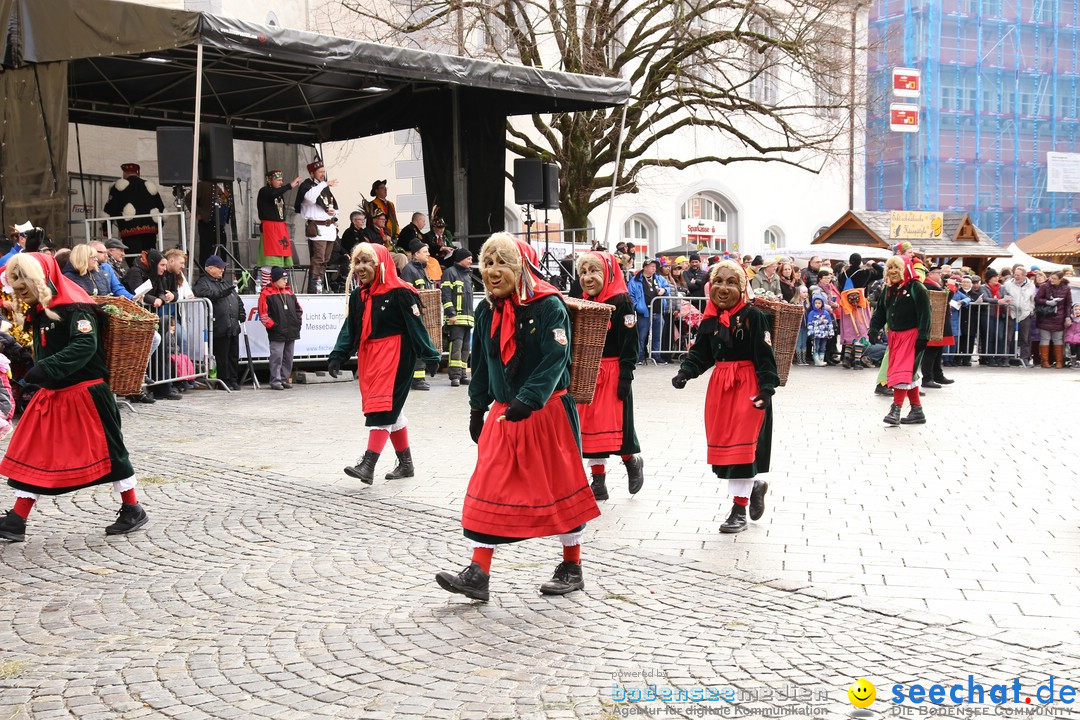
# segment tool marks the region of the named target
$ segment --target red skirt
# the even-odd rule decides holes
[[[113,465],[105,429],[89,388],[105,382],[99,378],[56,390],[42,388],[32,398],[14,432],[6,454],[0,465],[0,473],[12,479],[19,488],[54,494],[117,478],[112,478]]]
[[[402,335],[390,335],[382,338],[371,338],[360,343],[358,353],[359,383],[362,399],[362,411],[365,415],[387,412],[393,409],[395,381],[400,359]]]
[[[901,385],[913,385],[917,378],[917,370],[922,359],[917,357],[916,346],[918,331],[917,327],[901,331],[888,330],[888,350],[889,354],[887,374],[887,385],[891,388]]]
[[[593,401],[590,405],[577,405],[581,428],[582,454],[619,452],[623,444],[624,422],[624,403],[616,396],[620,370],[618,357],[606,357],[601,360]]]
[[[715,466],[742,465],[754,462],[765,415],[762,411],[754,407],[750,399],[758,394],[759,388],[754,365],[749,361],[717,362],[712,373],[706,395],[705,420],[709,464]]]
[[[578,446],[561,391],[552,396],[545,406],[520,423],[498,419],[505,414],[507,404],[496,402],[490,410],[478,443],[478,461],[468,487],[463,509],[462,526],[467,531],[489,536],[517,539],[551,536],[568,532],[599,516],[600,512],[586,478]]]
[[[287,224],[281,221],[266,221],[261,222],[263,240],[262,247],[262,256],[267,257],[292,257],[292,249]]]

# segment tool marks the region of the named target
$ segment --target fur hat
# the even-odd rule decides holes
[[[307,170],[310,174],[314,174],[318,170],[324,167],[324,163],[320,160],[315,160],[307,165]]]

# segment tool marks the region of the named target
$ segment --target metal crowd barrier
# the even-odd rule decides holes
[[[967,365],[976,364],[987,366],[1005,364],[1021,355],[1018,343],[1018,323],[1009,313],[1008,306],[974,301],[952,311],[955,317],[954,328],[956,339],[954,345],[945,348],[944,358],[952,359],[953,364]],[[1034,330],[1034,318],[1030,324]]]
[[[161,341],[157,349],[151,354],[148,373],[150,380],[147,386],[154,387],[176,382],[201,380],[208,383],[219,382],[210,380],[209,375],[214,363],[213,344],[213,318],[211,302],[205,298],[190,298],[164,304],[155,310],[160,319],[159,330]]]
[[[695,339],[707,301],[706,297],[666,296],[655,297],[650,306],[650,318],[645,318],[638,314],[639,360],[643,358],[649,363],[666,362],[677,362],[689,349]]]

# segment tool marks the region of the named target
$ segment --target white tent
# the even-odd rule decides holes
[[[864,260],[887,260],[893,253],[890,249],[868,246],[864,246],[833,243],[817,243],[805,248],[796,249],[780,248],[773,254],[783,256],[790,256],[797,260],[807,261],[814,256],[830,260],[842,260],[846,262],[852,253],[859,253]]]
[[[1054,263],[1028,255],[1018,248],[1016,244],[1012,242],[1006,250],[1010,253],[1010,257],[997,258],[991,263],[990,267],[999,271],[1005,268],[1010,268],[1017,264],[1023,265],[1029,269],[1034,265],[1044,272],[1048,271],[1063,270],[1071,266]]]

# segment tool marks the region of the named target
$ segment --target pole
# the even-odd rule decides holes
[[[196,77],[192,156],[191,191],[191,202],[187,249],[189,261],[187,278],[191,279],[193,275],[195,256],[194,252],[197,226],[196,215],[199,158],[199,137],[201,129],[201,107],[203,64],[203,44],[197,43]]]
[[[611,221],[614,210],[613,205],[620,167],[627,107],[628,103],[623,105],[618,138],[615,165],[613,172],[612,186],[609,199],[607,220],[606,221],[604,239],[604,247],[607,248]]]
[[[461,130],[460,114],[461,110],[460,103],[459,90],[456,86],[451,89],[452,121],[452,153],[454,196],[454,216],[455,224],[454,231],[464,240],[466,248],[468,246],[469,226],[468,210],[467,181],[462,165]]]
[[[856,56],[857,16],[860,3],[856,2],[851,12],[851,39],[850,52],[848,114],[849,148],[848,166],[849,174],[848,202],[849,210],[854,210],[855,168],[855,106]]]

